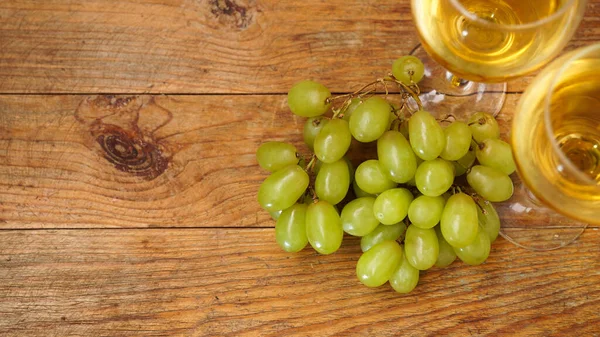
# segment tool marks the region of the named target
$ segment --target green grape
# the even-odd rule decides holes
[[[353,165],[349,158],[344,156],[343,158],[346,162],[348,167],[350,182],[351,184],[354,180],[354,178],[355,170]]]
[[[350,131],[353,137],[360,142],[369,142],[377,140],[388,128],[391,108],[388,101],[378,96],[373,96],[365,101],[354,110],[350,119],[349,124]]]
[[[347,194],[350,184],[350,175],[347,162],[343,158],[333,163],[323,163],[316,177],[315,184],[315,191],[317,196],[320,200],[324,200],[334,205],[342,201]]]
[[[273,220],[278,220],[278,219],[283,211],[284,210],[275,210],[277,211],[273,211],[269,212],[269,213]]]
[[[309,80],[306,80],[295,83],[288,93],[288,105],[291,111],[295,114],[304,117],[313,117],[321,115],[329,109],[330,105],[327,101],[327,99],[332,96],[328,88],[317,82]]]
[[[297,252],[303,249],[308,244],[308,240],[306,230],[306,211],[308,206],[305,204],[296,204],[282,212],[282,213],[275,225],[276,240],[280,247],[287,252]]]
[[[454,168],[450,163],[440,158],[428,161],[424,161],[417,169],[415,175],[416,186],[423,195],[432,196],[437,196],[441,195],[451,187],[454,181]]]
[[[413,267],[408,261],[406,257],[406,254],[402,254],[402,259],[398,266],[394,271],[391,276],[389,280],[390,284],[395,291],[399,293],[408,293],[412,291],[417,285],[419,280],[419,270]]]
[[[408,218],[414,226],[425,229],[433,228],[437,224],[439,223],[445,204],[445,199],[441,196],[432,197],[424,195],[421,195],[413,200],[408,209]]]
[[[435,229],[436,235],[438,239],[439,251],[438,259],[435,264],[436,267],[443,268],[448,266],[454,262],[457,256],[455,252],[453,247],[449,244],[441,233],[440,226],[436,226]]]
[[[440,156],[442,158],[449,161],[454,161],[458,160],[467,154],[471,145],[472,135],[470,128],[466,123],[458,121],[457,120],[444,129],[444,133],[446,141],[445,146]]]
[[[314,141],[317,135],[323,127],[325,125],[328,123],[329,119],[325,117],[321,116],[315,116],[317,117],[312,117],[308,119],[305,123],[303,131],[303,138],[305,143],[311,151],[314,149]]]
[[[259,147],[256,154],[257,160],[260,166],[267,171],[274,172],[290,165],[298,163],[299,159],[295,146],[289,143],[274,141],[270,141],[262,144]]]
[[[468,120],[468,124],[472,132],[473,139],[478,143],[479,143],[486,139],[491,138],[499,138],[500,132],[498,124],[494,117],[491,114],[483,112],[478,112],[470,116]]]
[[[370,194],[366,192],[361,189],[360,188],[357,183],[355,179],[352,184],[354,193],[357,198],[366,197],[371,197],[375,198],[377,196],[374,194]]]
[[[460,176],[464,175],[467,171],[474,163],[476,159],[475,147],[477,146],[476,143],[475,145],[471,147],[465,156],[462,157],[456,161],[453,161],[452,163],[455,169],[455,176]]]
[[[355,180],[359,188],[365,192],[371,194],[378,194],[384,191],[395,187],[396,183],[389,179],[385,173],[378,160],[366,160],[357,167],[355,174]]]
[[[464,262],[470,265],[479,265],[485,261],[489,255],[491,249],[491,245],[489,237],[484,231],[480,231],[477,235],[476,239],[470,244],[464,247],[458,248],[454,248],[456,255]]]
[[[348,127],[348,122],[341,119],[333,119],[328,122],[315,137],[314,144],[314,152],[318,159],[326,163],[332,163],[342,158],[348,150],[350,146],[352,137]]]
[[[273,173],[263,181],[259,188],[258,196],[258,200],[261,207],[269,212],[286,209],[291,206],[301,197],[308,187],[309,181],[309,176],[302,168],[297,165],[290,165]]]
[[[379,243],[361,255],[357,263],[356,272],[358,278],[360,282],[369,287],[377,287],[382,285],[388,281],[394,271],[400,263],[403,255],[402,249],[396,241],[384,241]]]
[[[411,55],[407,55],[399,58],[394,61],[392,65],[392,73],[394,77],[406,85],[410,85],[413,83],[418,83],[423,78],[424,74],[424,66],[420,59],[416,57]]]
[[[405,183],[414,177],[417,166],[416,157],[409,143],[403,135],[397,131],[386,131],[377,141],[377,153],[380,164],[391,180],[397,183]]]
[[[435,118],[428,112],[421,110],[412,115],[409,120],[409,136],[411,145],[415,154],[423,160],[432,160],[436,158],[441,154],[445,147],[445,138],[444,131]]]
[[[479,202],[480,207],[477,208],[478,214],[478,219],[480,227],[483,231],[487,233],[490,240],[490,242],[494,242],[498,236],[501,226],[499,216],[497,212],[491,202],[487,201]]]
[[[455,177],[457,177],[465,174],[467,170],[466,168],[465,168],[457,162],[455,161],[450,162],[452,163],[454,169],[454,173]]]
[[[312,247],[320,254],[330,254],[338,250],[341,245],[343,237],[343,231],[339,214],[333,205],[325,201],[319,201],[308,206],[306,213],[306,232],[308,240]]]
[[[516,170],[516,166],[513,157],[511,145],[499,139],[493,138],[482,141],[476,149],[476,155],[477,159],[481,165],[492,167],[497,169],[508,175],[512,174]]]
[[[377,244],[384,241],[389,240],[395,241],[401,237],[404,233],[406,229],[406,225],[401,222],[393,225],[387,225],[379,224],[372,232],[367,235],[362,237],[360,242],[362,251],[365,252]]]
[[[464,247],[472,243],[477,238],[478,228],[477,207],[474,201],[470,196],[463,193],[458,193],[453,195],[447,200],[440,222],[441,232],[448,243],[455,248]]]
[[[385,191],[378,195],[373,206],[373,213],[379,222],[385,225],[393,225],[403,220],[407,215],[408,209],[414,197],[410,191],[404,188],[394,188]]]
[[[349,202],[342,210],[341,219],[343,230],[350,235],[362,237],[369,234],[379,225],[379,221],[375,217],[373,213],[373,206],[375,199],[371,197],[360,197]]]
[[[353,98],[350,103],[346,109],[343,113],[342,119],[346,120],[348,123],[350,120],[350,118],[354,111],[362,102],[360,98]]]
[[[437,260],[439,253],[439,246],[437,237],[435,233],[434,229],[422,229],[412,225],[407,227],[404,243],[405,243],[404,250],[407,259],[410,264],[417,269],[422,270],[426,270],[432,267]]]
[[[494,202],[500,202],[508,200],[512,196],[514,188],[513,183],[509,176],[498,170],[497,169],[481,165],[474,165],[467,175],[467,180],[469,184],[475,191],[478,194],[485,199]]]

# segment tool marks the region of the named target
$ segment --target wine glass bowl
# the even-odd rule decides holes
[[[484,111],[496,115],[500,110],[504,102],[506,87],[505,81],[526,75],[539,69],[559,54],[573,35],[585,12],[586,0],[423,0],[412,0],[411,5],[413,17],[422,46],[413,53],[424,61],[426,72],[424,80],[420,84],[423,93],[421,100],[425,108],[439,116],[450,114],[463,120],[475,111]]]
[[[412,0],[412,12],[423,47],[434,60],[460,78],[478,82],[502,82],[528,74],[538,69],[556,56],[570,40],[583,16],[586,0],[531,0],[527,1],[517,0]]]
[[[600,44],[595,44],[566,54],[552,63],[539,74],[525,92],[520,100],[513,119],[512,132],[512,145],[519,174],[526,188],[540,203],[573,220],[569,222],[562,218],[561,225],[579,226],[583,223],[600,224]],[[560,216],[556,215],[554,222],[559,221]]]

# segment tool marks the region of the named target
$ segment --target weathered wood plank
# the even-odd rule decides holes
[[[296,80],[308,78],[318,79],[337,92],[348,91],[366,81],[387,72],[394,59],[410,51],[418,42],[411,16],[409,1],[330,1],[180,0],[66,1],[3,1],[0,5],[0,92],[13,93],[279,93],[287,91]],[[600,40],[600,29],[597,19],[600,15],[600,0],[590,0],[584,20],[568,49]],[[511,83],[511,90],[522,90],[524,82],[520,80]]]
[[[4,227],[47,227],[214,226],[264,226],[269,215],[259,212],[256,197],[258,185],[265,175],[257,166],[254,153],[260,142],[266,139],[286,139],[298,142],[301,138],[301,121],[280,107],[286,102],[283,96],[170,96],[115,97],[57,96],[0,96],[0,186],[0,225]]]
[[[492,334],[540,336],[590,336],[600,333],[600,264],[599,231],[590,229],[574,244],[557,251],[534,253],[519,249],[500,238],[494,245],[489,259],[483,266],[471,267],[457,261],[446,269],[433,269],[423,273],[418,287],[409,295],[396,294],[388,285],[373,289],[362,286],[355,277],[355,264],[360,254],[357,238],[347,238],[339,252],[328,256],[318,256],[309,248],[297,254],[284,253],[275,245],[273,229],[174,229],[116,230],[56,230],[0,231],[0,333],[12,336],[84,335],[92,336],[141,334],[147,336],[179,335],[212,336],[264,336],[351,335],[355,336],[428,335],[475,335]],[[521,236],[534,238],[538,231],[521,230]]]
[[[268,174],[256,164],[255,151],[262,142],[269,140],[292,141],[303,155],[308,155],[308,150],[302,141],[303,120],[288,111],[285,95],[270,95],[126,96],[92,96],[76,95],[40,96],[2,95],[0,102],[0,228],[95,228],[126,227],[234,227],[273,226],[272,220],[258,205],[256,198],[259,185]],[[508,95],[505,112],[498,117],[506,138],[512,110],[519,95]],[[354,161],[375,156],[374,147],[356,146],[349,155]],[[523,224],[506,222],[506,226],[518,226]]]

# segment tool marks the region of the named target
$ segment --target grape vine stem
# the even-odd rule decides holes
[[[311,157],[311,159],[307,165],[306,164],[305,171],[312,171],[316,163],[316,159],[317,159],[316,155],[313,154]]]
[[[333,109],[333,119],[343,116],[343,114],[350,105],[353,98],[357,98],[361,99],[377,91],[377,85],[382,85],[387,97],[389,94],[388,83],[393,83],[399,87],[402,99],[400,103],[400,108],[397,110],[401,110],[406,107],[411,115],[415,112],[408,107],[406,103],[408,99],[412,98],[418,107],[418,110],[422,110],[423,106],[419,96],[420,90],[417,84],[415,83],[408,85],[395,78],[390,73],[386,77],[377,79],[365,85],[359,89],[351,93],[344,94],[327,98],[326,103],[330,104],[342,99],[346,99],[339,109]]]

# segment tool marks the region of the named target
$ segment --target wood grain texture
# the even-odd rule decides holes
[[[409,295],[396,294],[388,285],[373,289],[362,286],[355,277],[355,266],[360,250],[356,238],[347,238],[340,251],[330,256],[318,256],[310,248],[296,254],[283,253],[275,244],[273,229],[150,229],[146,230],[58,230],[0,231],[0,334],[14,336],[55,335],[117,336],[130,335],[159,336],[387,336],[395,335],[416,336],[465,335],[591,336],[600,334],[600,264],[599,231],[589,230],[574,244],[562,250],[544,253],[531,253],[514,247],[502,239],[495,242],[490,258],[484,265],[473,267],[455,261],[450,267],[423,272],[418,287]]]
[[[299,120],[280,109],[285,102],[282,96],[231,97],[227,96],[125,97],[100,96],[96,97],[76,96],[0,96],[0,184],[4,187],[0,192],[0,226],[15,228],[167,226],[201,226],[224,227],[263,226],[269,215],[259,211],[256,196],[259,183],[266,175],[258,169],[255,157],[256,148],[264,139],[286,139],[298,142],[301,137]],[[139,153],[133,162],[124,147],[131,146]],[[111,144],[109,138],[119,142]]]
[[[268,175],[255,163],[255,149],[266,140],[289,140],[305,155],[301,134],[303,122],[287,110],[285,93],[297,79],[316,78],[336,92],[348,92],[388,71],[392,60],[412,49],[417,43],[408,1],[146,0],[58,0],[54,1],[10,0],[0,2],[0,336],[395,336],[487,335],[526,336],[600,336],[600,234],[597,227],[589,228],[576,242],[560,250],[536,253],[520,249],[499,237],[486,264],[471,268],[457,261],[447,269],[423,272],[418,288],[409,295],[397,295],[388,285],[372,290],[359,284],[354,267],[360,255],[359,239],[346,236],[340,252],[322,257],[309,248],[295,255],[282,252],[274,241],[273,220],[257,206],[256,195],[260,182]],[[568,239],[569,231],[545,228],[546,223],[509,218],[502,212],[504,230],[524,244],[554,244]],[[589,0],[586,16],[567,50],[600,41],[600,0]],[[504,139],[508,136],[511,117],[521,92],[531,80],[531,75],[509,83],[509,95],[499,119]],[[363,159],[368,147],[356,147],[350,157]]]
[[[288,110],[285,95],[205,96],[84,96],[80,95],[38,96],[2,95],[0,101],[0,228],[99,228],[122,227],[271,227],[275,225],[267,213],[261,210],[256,199],[258,188],[268,173],[259,168],[255,158],[256,148],[266,140],[282,140],[294,143],[299,151],[308,158],[308,150],[302,140],[303,118],[296,117]],[[376,157],[375,147],[356,144],[349,155],[357,165],[363,159]],[[499,121],[506,139],[511,116],[509,112],[500,114]],[[509,95],[504,110],[509,111],[515,105],[519,95]],[[523,222],[506,219],[506,227],[524,226]],[[546,224],[532,222],[526,226],[542,226]]]
[[[394,59],[410,51],[418,42],[412,21],[409,1],[386,0],[374,1],[347,1],[207,0],[41,1],[3,1],[0,6],[0,92],[13,93],[264,93],[286,93],[294,82],[307,78],[318,79],[336,92],[344,92],[386,72]],[[586,16],[568,49],[600,40],[600,29],[597,19],[600,15],[600,0],[589,0]],[[519,79],[511,84],[520,90],[524,87]]]

